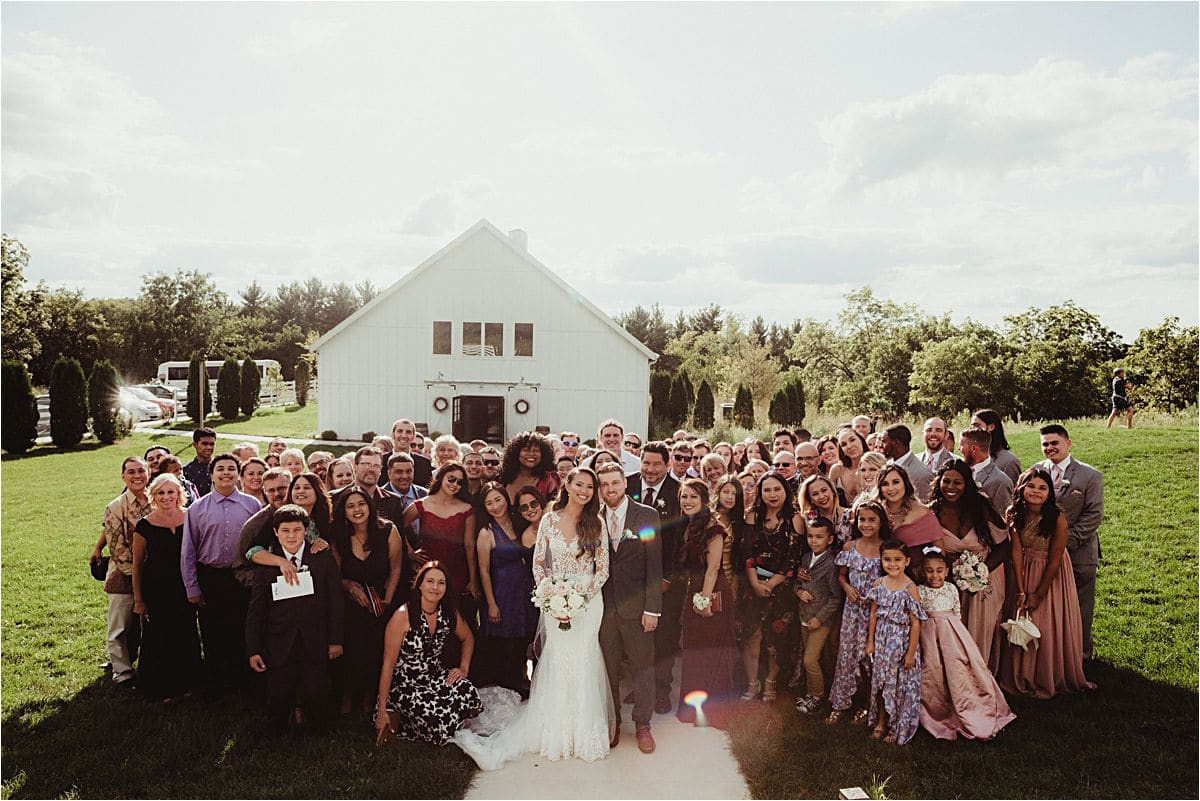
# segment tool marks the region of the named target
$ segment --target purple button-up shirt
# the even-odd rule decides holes
[[[197,576],[197,564],[230,569],[235,563],[241,528],[250,517],[261,509],[259,502],[253,497],[235,489],[229,496],[223,496],[214,490],[190,506],[185,517],[181,558],[181,571],[188,598],[202,595]]]

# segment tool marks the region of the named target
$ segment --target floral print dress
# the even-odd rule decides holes
[[[862,598],[858,603],[853,602],[847,597],[844,603],[840,633],[840,642],[834,680],[830,693],[831,709],[844,711],[850,707],[853,697],[866,673],[861,667],[864,659],[869,620],[870,604],[867,595],[875,581],[882,575],[880,559],[863,556],[854,548],[838,553],[834,564],[847,567],[849,582]]]
[[[474,685],[466,677],[451,685],[446,684],[447,671],[441,663],[441,654],[454,627],[439,604],[435,631],[430,632],[423,614],[410,615],[413,624],[402,642],[387,700],[388,713],[400,713],[395,721],[397,735],[405,739],[429,742],[439,746],[448,743],[466,719],[477,716],[482,710],[482,702]]]
[[[794,531],[790,517],[785,517],[774,532],[758,525],[753,532],[754,538],[747,548],[746,567],[753,571],[759,570],[784,576],[787,580],[775,587],[768,598],[758,597],[749,586],[745,587],[741,608],[743,615],[743,635],[749,637],[760,629],[763,635],[762,642],[771,655],[789,654],[796,639],[797,600],[792,590],[792,584],[802,552],[800,538]]]
[[[869,723],[874,726],[879,719],[878,698],[882,695],[884,709],[887,713],[890,732],[895,735],[897,744],[903,745],[910,741],[915,734],[919,724],[921,700],[921,679],[922,669],[920,647],[916,649],[914,668],[906,669],[903,664],[905,654],[908,648],[911,622],[910,614],[922,621],[928,619],[922,604],[910,595],[911,581],[899,590],[888,590],[881,581],[870,589],[866,597],[877,605],[872,668],[871,697]]]

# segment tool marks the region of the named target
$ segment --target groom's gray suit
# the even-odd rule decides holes
[[[604,613],[599,636],[619,726],[621,708],[620,685],[623,663],[627,658],[630,665],[634,686],[633,720],[638,726],[649,725],[655,701],[654,668],[654,634],[643,630],[642,613],[662,614],[660,516],[656,510],[624,496],[627,502],[623,520],[618,520],[618,530],[610,532],[610,509],[605,505],[601,510],[605,520],[604,526],[610,557],[609,579],[603,586]]]

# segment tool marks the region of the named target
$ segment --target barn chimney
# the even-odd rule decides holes
[[[519,229],[513,229],[508,232],[509,237],[517,248],[523,252],[527,252],[528,248],[528,239],[526,231]]]

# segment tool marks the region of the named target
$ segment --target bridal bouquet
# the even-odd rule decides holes
[[[985,563],[973,553],[965,550],[955,562],[952,568],[952,573],[955,583],[959,589],[973,594],[981,591],[989,586],[989,571]]]
[[[573,581],[557,580],[546,576],[536,587],[532,596],[533,603],[544,613],[557,619],[559,629],[565,631],[571,629],[571,619],[580,614],[586,607],[588,600],[586,593],[588,583],[582,578]]]

